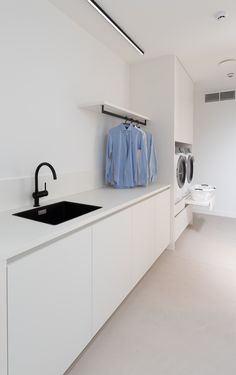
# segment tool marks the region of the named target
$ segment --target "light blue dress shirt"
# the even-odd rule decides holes
[[[134,187],[138,185],[147,185],[148,181],[148,163],[146,142],[145,135],[138,128],[125,124],[120,124],[109,131],[107,143],[106,156],[106,162],[105,179],[106,183],[110,184],[118,188],[127,188]]]
[[[153,136],[150,132],[145,131],[146,136],[147,148],[148,169],[148,178],[150,183],[155,182],[157,181],[158,167],[157,159],[154,141]]]

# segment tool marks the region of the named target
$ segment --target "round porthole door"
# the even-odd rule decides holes
[[[177,183],[178,183],[179,188],[182,188],[184,186],[186,179],[186,159],[185,157],[181,155],[178,160],[176,172]]]
[[[191,183],[193,179],[194,169],[194,157],[192,156],[188,156],[187,161],[187,179],[188,183]]]

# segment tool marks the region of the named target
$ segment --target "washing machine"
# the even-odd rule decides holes
[[[185,150],[186,162],[186,179],[184,191],[184,194],[187,195],[190,193],[190,187],[192,186],[194,173],[194,157],[192,153],[190,148],[186,148]]]
[[[187,170],[187,161],[186,152],[185,148],[180,147],[176,146],[175,153],[175,203],[179,202],[186,194],[186,190]]]

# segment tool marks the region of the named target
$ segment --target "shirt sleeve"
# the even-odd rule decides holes
[[[110,133],[108,135],[106,148],[105,173],[105,183],[109,183],[113,182],[111,180],[112,172],[111,174],[112,160],[112,137]]]
[[[141,133],[140,142],[140,181],[140,185],[144,186],[148,184],[148,165],[147,148],[146,135],[143,133]]]
[[[150,143],[149,147],[150,147],[149,153],[150,151],[149,158],[149,178],[150,182],[155,182],[157,179],[158,168],[157,159],[156,153],[155,146],[153,139],[153,137],[151,134],[150,139]]]

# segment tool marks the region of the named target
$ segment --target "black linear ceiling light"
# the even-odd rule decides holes
[[[89,4],[95,8],[97,12],[105,18],[107,22],[111,24],[116,30],[118,32],[134,47],[141,55],[144,55],[144,52],[122,29],[104,10],[93,0],[87,0]]]

